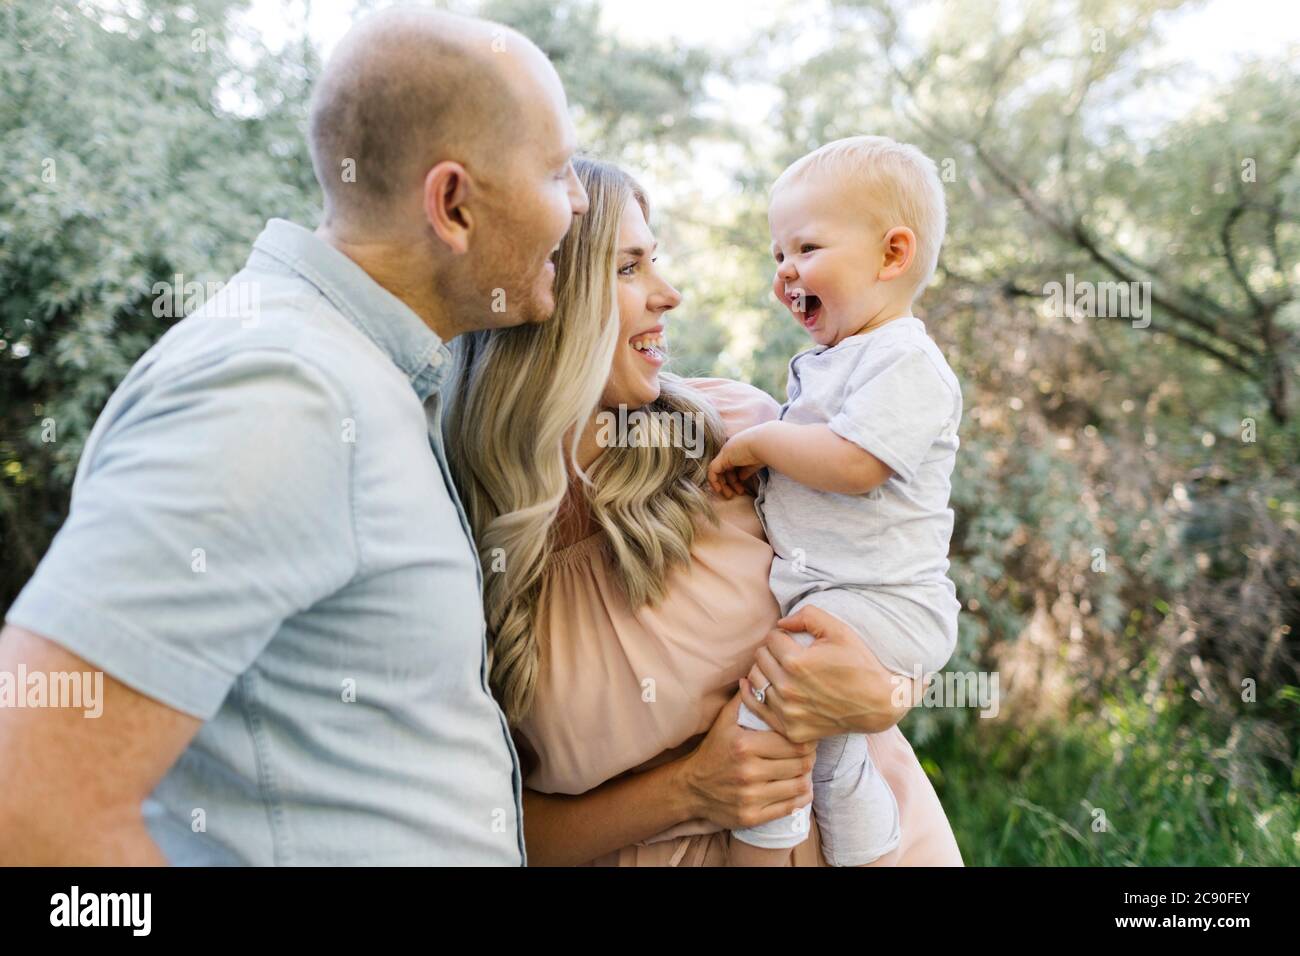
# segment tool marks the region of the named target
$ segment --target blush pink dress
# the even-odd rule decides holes
[[[600,534],[592,534],[550,555],[540,612],[542,667],[532,713],[515,730],[532,761],[523,785],[543,793],[580,794],[621,775],[643,771],[685,753],[698,744],[751,667],[755,653],[780,615],[767,583],[773,553],[764,536],[750,496],[715,500],[720,526],[703,524],[695,540],[690,566],[670,573],[667,596],[658,606],[632,609],[621,593]],[[872,759],[890,785],[900,806],[900,847],[871,865],[962,865],[960,853],[937,796],[903,734],[896,728],[868,736]],[[730,834],[706,820],[691,820],[642,842],[591,861],[591,865],[648,866],[725,865]],[[688,382],[716,406],[729,434],[777,416],[780,407],[770,396],[751,386],[722,379],[693,379]],[[808,839],[792,851],[793,866],[824,866],[815,819]]]

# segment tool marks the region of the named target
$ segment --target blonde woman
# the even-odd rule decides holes
[[[719,379],[680,379],[665,372],[665,317],[681,296],[657,271],[646,195],[624,172],[607,164],[580,159],[574,162],[591,204],[557,252],[556,313],[544,324],[460,337],[458,386],[448,420],[453,469],[466,504],[485,571],[485,600],[492,645],[491,684],[512,725],[524,773],[525,832],[529,862],[535,865],[726,865],[731,830],[777,819],[810,802],[815,740],[848,730],[869,733],[873,759],[899,799],[903,844],[873,865],[961,865],[960,853],[936,796],[896,723],[906,711],[893,705],[890,675],[846,627],[813,607],[782,625],[820,638],[806,650],[776,626],[779,610],[766,585],[772,557],[749,496],[723,500],[706,489],[706,466],[729,434],[777,415],[777,402],[751,386]],[[792,865],[824,865],[815,819],[807,840],[793,851]],[[748,731],[735,723],[741,699],[778,733]],[[761,704],[744,679],[748,673],[766,693]]]

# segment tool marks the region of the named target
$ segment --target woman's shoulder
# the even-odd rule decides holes
[[[750,384],[723,378],[685,378],[683,383],[704,396],[717,411],[722,419],[729,437],[744,429],[779,417],[781,405],[765,392]]]

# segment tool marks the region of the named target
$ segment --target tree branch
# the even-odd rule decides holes
[[[1257,311],[1262,310],[1263,304],[1257,296],[1242,272],[1232,245],[1232,228],[1246,210],[1245,200],[1239,200],[1224,219],[1220,232],[1220,241],[1230,274],[1244,292],[1252,308]]]

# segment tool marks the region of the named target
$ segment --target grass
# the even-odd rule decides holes
[[[947,811],[967,865],[1068,866],[1300,865],[1300,766],[1294,758],[1295,735],[1286,742],[1293,752],[1289,766],[1244,751],[1240,726],[1235,736],[1195,705],[1157,700],[1154,706],[1132,699],[1111,699],[1089,712],[1077,712],[1065,723],[1027,729],[975,718],[962,727],[947,727],[916,749]],[[1289,717],[1295,715],[1294,688],[1276,701]]]

